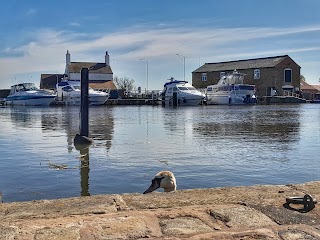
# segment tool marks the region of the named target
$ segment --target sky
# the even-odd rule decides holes
[[[1,2],[0,17],[0,89],[9,88],[14,84],[24,82],[33,82],[39,87],[41,73],[56,74],[65,73],[65,54],[69,50],[72,62],[104,62],[104,54],[108,51],[114,76],[132,78],[136,87],[152,90],[161,90],[165,82],[171,77],[192,82],[192,72],[205,63],[285,55],[289,55],[301,68],[301,73],[309,84],[319,84],[320,72],[320,0],[203,0],[199,1],[191,0],[97,0],[93,1],[49,0],[11,0]]]

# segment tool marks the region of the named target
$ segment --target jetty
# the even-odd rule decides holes
[[[261,104],[282,104],[299,103],[307,103],[307,101],[301,94],[297,94],[292,92],[286,91],[285,90],[283,95],[267,96],[263,96],[258,98],[258,103]]]
[[[261,104],[283,104],[301,103],[305,103],[309,102],[305,99],[300,97],[290,96],[266,96],[258,98],[258,103]]]
[[[165,239],[169,240],[186,239],[217,239],[221,240],[236,239],[240,240],[261,239],[269,240],[320,239],[320,212],[319,203],[307,208],[301,204],[287,204],[286,199],[292,196],[303,196],[308,193],[315,199],[320,199],[320,181],[300,184],[280,185],[267,185],[184,190],[180,190],[167,193],[156,192],[148,194],[117,194],[82,197],[24,202],[0,203],[0,239],[44,239],[48,240],[59,239],[79,239],[83,240],[104,239]]]

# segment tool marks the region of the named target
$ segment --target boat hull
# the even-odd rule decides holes
[[[249,94],[245,95],[236,95],[230,94],[224,93],[226,94],[213,94],[207,95],[207,104],[210,105],[241,105],[254,104],[257,102],[255,97],[252,97],[254,96]]]
[[[203,104],[204,98],[205,97],[195,98],[179,98],[178,96],[177,101],[177,105],[180,106],[194,106]],[[170,106],[173,105],[174,101],[172,96],[166,96],[165,99],[165,104]]]
[[[8,97],[6,100],[6,104],[9,105],[28,106],[49,106],[54,100],[55,96],[39,96],[31,98],[30,96],[26,97]]]
[[[89,96],[89,105],[93,106],[104,105],[107,100],[107,96]],[[79,97],[65,97],[63,100],[63,101],[66,105],[73,106],[77,106],[81,104],[81,98]]]

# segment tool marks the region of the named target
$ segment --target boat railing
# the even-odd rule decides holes
[[[142,91],[136,90],[133,90],[129,91],[124,91],[123,94],[123,98],[138,99],[151,99],[155,97],[155,96],[159,96],[160,97],[162,90],[148,90]]]
[[[195,89],[204,94],[208,93],[207,92],[207,88],[197,88],[199,89]]]
[[[295,97],[296,98],[301,98],[301,95],[297,93],[291,91],[285,90],[283,90],[283,96]]]

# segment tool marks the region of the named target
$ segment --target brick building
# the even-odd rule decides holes
[[[205,88],[209,85],[215,84],[219,81],[220,77],[226,73],[234,71],[235,69],[240,72],[246,74],[244,81],[247,84],[251,84],[256,86],[256,95],[260,97],[263,96],[270,96],[272,91],[271,90],[276,90],[279,95],[282,95],[284,90],[294,92],[300,92],[300,66],[287,55],[282,56],[280,56],[261,58],[251,59],[234,61],[213,63],[207,63],[192,72],[192,83],[195,88]]]
[[[311,85],[305,82],[306,81],[301,81],[301,86],[300,88],[303,94],[303,97],[308,100],[320,100],[320,85]]]

